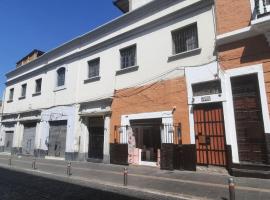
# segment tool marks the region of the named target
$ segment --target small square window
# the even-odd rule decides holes
[[[129,47],[128,47],[120,50],[121,62],[121,69],[123,69],[137,65],[136,64],[136,45],[134,45]]]
[[[89,61],[88,62],[88,78],[98,77],[99,76],[100,66],[100,59],[99,58]]]
[[[14,88],[11,88],[9,91],[9,101],[13,101],[14,95]]]
[[[41,93],[42,81],[42,79],[38,79],[34,82],[36,82],[35,93]]]
[[[198,36],[197,27],[197,23],[190,25],[180,29],[176,30],[172,32],[173,46],[173,54],[177,54],[192,50],[198,48]]]
[[[21,97],[26,97],[27,84],[23,84],[21,87]]]

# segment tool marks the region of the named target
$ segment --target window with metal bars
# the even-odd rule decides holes
[[[11,88],[9,92],[9,101],[13,101],[14,93],[14,88]]]
[[[23,84],[21,87],[21,97],[25,97],[26,96],[27,84]]]
[[[198,38],[197,23],[194,23],[194,24],[186,26],[186,27],[176,30],[172,32],[173,46],[173,53],[176,54],[181,53],[192,50],[198,48]]]
[[[95,59],[90,61],[88,61],[88,78],[91,78],[99,76],[100,66],[100,58]]]
[[[36,82],[35,93],[40,93],[41,92],[42,80],[43,79],[38,79],[34,82]]]
[[[136,45],[134,45],[129,47],[128,47],[120,50],[121,62],[121,69],[123,69],[137,65],[136,64]]]
[[[57,87],[64,86],[65,84],[65,76],[66,70],[63,66],[61,69],[60,67],[57,71]]]

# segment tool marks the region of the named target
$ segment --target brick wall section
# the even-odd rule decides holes
[[[250,0],[216,0],[216,10],[217,26],[217,30],[218,34],[221,34],[243,28],[249,26],[252,16],[251,9]]]
[[[270,48],[266,39],[262,34],[258,36],[242,40],[221,46],[218,48],[219,54],[220,65],[224,70],[234,68],[258,64],[263,64],[265,83],[268,100],[268,104],[270,108]]]
[[[174,123],[182,123],[183,143],[188,144],[190,143],[189,124],[188,106],[187,99],[187,90],[186,86],[185,77],[180,77],[175,79],[169,80],[165,80],[151,84],[140,87],[120,90],[115,92],[115,96],[112,103],[111,129],[111,142],[113,142],[114,133],[114,127],[121,124],[121,116],[124,115],[142,113],[149,112],[153,112],[168,111],[173,110],[173,107],[176,106],[176,110],[173,115],[174,119]]]

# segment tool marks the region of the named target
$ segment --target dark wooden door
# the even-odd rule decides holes
[[[234,108],[236,129],[239,155],[240,162],[262,163],[266,163],[266,145],[265,140],[264,127],[262,115],[261,103],[259,90],[257,74],[249,75],[231,78],[232,91],[233,97]]]
[[[194,122],[196,143],[197,159],[197,163],[200,165],[208,165],[225,166],[227,165],[226,154],[226,144],[224,122],[222,104],[220,103],[214,103],[212,104],[206,104],[198,105],[194,106]]]
[[[13,146],[13,138],[14,132],[12,131],[6,131],[5,134],[5,151],[7,152],[11,152],[11,150]]]
[[[88,156],[89,158],[98,159],[103,159],[103,154],[104,136],[104,127],[90,127],[89,130],[89,147]]]

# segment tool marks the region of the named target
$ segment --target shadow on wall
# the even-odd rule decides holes
[[[226,63],[235,65],[238,64],[242,65],[243,64],[248,64],[252,63],[261,62],[265,60],[270,59],[270,47],[264,35],[260,35],[255,37],[242,40],[236,42],[221,46],[219,49],[220,55],[220,61]]]
[[[13,171],[5,169],[0,169],[0,199],[3,200],[34,200],[39,199],[62,200],[103,200],[107,199],[114,200],[127,200],[125,199],[134,200],[138,200],[140,199],[120,195],[112,192],[102,191],[77,185],[56,180],[53,180],[46,178]]]

